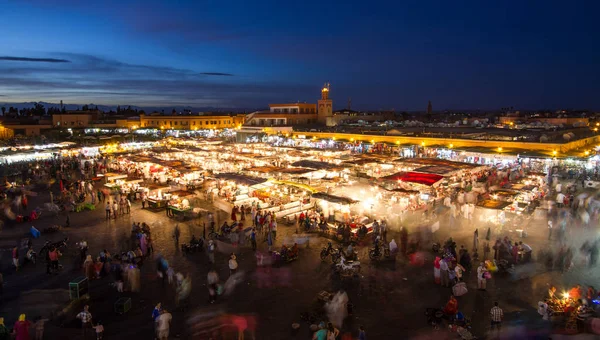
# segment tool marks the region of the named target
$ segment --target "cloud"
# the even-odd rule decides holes
[[[0,56],[0,60],[9,61],[33,62],[57,63],[70,63],[70,61],[65,59],[47,58],[32,58],[24,57],[4,56]]]
[[[213,76],[232,76],[234,75],[229,73],[213,72],[203,72],[199,74]]]
[[[55,101],[62,100],[78,103],[92,102],[102,104],[157,105],[184,105],[230,107],[265,107],[270,101],[291,100],[310,100],[311,98],[298,97],[298,93],[314,93],[316,98],[318,91],[311,86],[295,85],[283,83],[261,83],[226,72],[199,72],[194,70],[153,65],[142,65],[126,63],[93,55],[70,53],[49,54],[50,56],[70,60],[70,63],[0,63],[0,90],[10,101]]]

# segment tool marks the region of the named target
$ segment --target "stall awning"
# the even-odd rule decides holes
[[[432,158],[403,158],[396,160],[400,162],[416,164],[424,166],[446,166],[451,167],[457,169],[471,169],[476,168],[482,165],[468,163],[464,162],[451,161],[442,159]]]
[[[401,172],[388,176],[382,177],[383,180],[394,181],[399,181],[418,184],[432,186],[442,179],[444,177],[436,174],[430,174],[414,172]]]
[[[518,192],[514,190],[504,189],[498,189],[500,190],[495,190],[490,192],[491,195],[506,196],[516,196],[519,194]]]
[[[281,168],[277,171],[280,173],[285,174],[295,175],[299,175],[311,172],[315,171],[313,170],[315,169],[299,168]]]
[[[390,189],[383,186],[380,187],[386,190],[386,191],[393,192],[411,194],[419,194],[420,192],[421,191],[415,190],[411,190],[400,188],[396,188]]]
[[[315,193],[317,190],[307,185],[299,183],[288,181],[273,180],[270,182],[277,184],[283,184],[296,187],[302,189]]]
[[[443,176],[447,176],[461,169],[451,166],[439,165],[433,165],[431,166],[426,166],[414,169],[413,172],[417,172],[430,174],[434,174]]]
[[[332,170],[342,168],[345,166],[340,166],[333,164],[325,162],[306,160],[303,160],[292,163],[293,166],[308,168],[319,170]]]
[[[477,202],[477,206],[485,208],[490,209],[500,210],[512,204],[509,202],[502,201],[496,200],[484,200],[478,203]]]
[[[313,199],[314,198],[325,200],[329,202],[341,204],[350,204],[357,203],[358,201],[345,197],[332,195],[322,192],[319,192],[312,194]]]
[[[267,181],[267,179],[243,175],[235,173],[219,173],[221,174],[217,174],[213,177],[220,179],[230,180],[242,185],[251,186],[257,184],[263,183]]]
[[[279,167],[269,166],[255,166],[257,167],[253,167],[245,169],[247,171],[255,172],[266,173],[276,172],[280,170],[280,168]]]

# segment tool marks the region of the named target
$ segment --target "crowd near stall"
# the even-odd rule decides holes
[[[298,258],[298,245],[283,244],[280,252],[272,248],[279,222],[295,227],[295,234],[314,233],[340,242],[347,249],[335,249],[331,244],[321,252],[321,258],[331,258],[340,278],[353,277],[360,269],[353,247],[367,246],[370,260],[393,259],[399,254],[418,262],[418,250],[423,248],[424,237],[434,238],[442,223],[452,231],[459,228],[473,235],[473,245],[459,247],[453,239],[432,241],[434,282],[452,288],[455,296],[468,293],[462,278],[466,272],[477,272],[478,289],[485,290],[487,281],[496,273],[506,273],[518,279],[532,261],[534,250],[526,243],[530,221],[542,216],[548,220],[549,239],[557,239],[561,248],[557,254],[541,249],[536,259],[550,268],[566,271],[574,266],[574,252],[581,254],[581,262],[592,267],[596,264],[599,242],[592,237],[576,251],[566,241],[572,224],[587,231],[598,224],[600,205],[595,187],[599,163],[592,157],[585,162],[566,159],[523,157],[429,146],[371,143],[268,136],[262,142],[240,143],[211,138],[169,138],[156,142],[110,144],[96,147],[78,147],[72,142],[43,147],[0,149],[0,162],[12,165],[2,168],[4,179],[5,217],[18,223],[39,218],[40,210],[23,216],[12,208],[27,205],[27,197],[35,194],[27,188],[35,184],[46,190],[58,181],[60,190],[44,208],[52,212],[93,210],[98,202],[105,202],[106,220],[128,214],[132,203],[138,203],[151,214],[165,214],[176,223],[206,215],[207,225],[200,240],[195,238],[182,248],[188,251],[205,246],[213,264],[215,241],[226,241],[237,247],[247,237],[256,251],[256,233],[263,236],[274,263],[285,263]],[[584,328],[595,315],[598,297],[591,284],[586,294],[577,286],[559,296],[551,288],[548,299],[539,302],[539,312],[545,320],[562,316],[566,327]],[[135,266],[151,249],[149,226],[133,225],[136,253],[122,255]],[[444,309],[430,311],[431,322],[437,324],[443,314],[463,337],[469,330],[461,319],[453,296]],[[207,202],[229,216],[222,226],[216,226],[214,216],[200,207]],[[409,217],[419,216],[419,226],[408,233],[407,223]],[[229,263],[232,276],[238,268],[234,253]],[[211,304],[216,296],[217,286],[209,283]],[[396,235],[398,241],[388,237],[388,232]]]

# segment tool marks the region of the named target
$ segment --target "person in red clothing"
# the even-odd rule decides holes
[[[18,320],[15,324],[13,330],[13,334],[15,334],[15,339],[18,340],[30,340],[29,329],[31,327],[32,323],[28,320],[26,320],[26,316],[25,314],[21,314]]]
[[[454,296],[452,294],[451,296],[445,307],[443,311],[444,313],[445,314],[452,317],[458,313],[458,302]]]
[[[581,299],[582,294],[582,290],[580,285],[578,284],[571,288],[568,293],[569,294],[569,298],[573,300],[574,301]]]

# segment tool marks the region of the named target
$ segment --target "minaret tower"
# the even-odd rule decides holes
[[[327,124],[327,118],[333,116],[332,111],[332,101],[333,100],[329,99],[330,84],[326,83],[323,87],[321,91],[321,98],[318,102],[318,109],[317,114],[318,122],[322,124]]]

